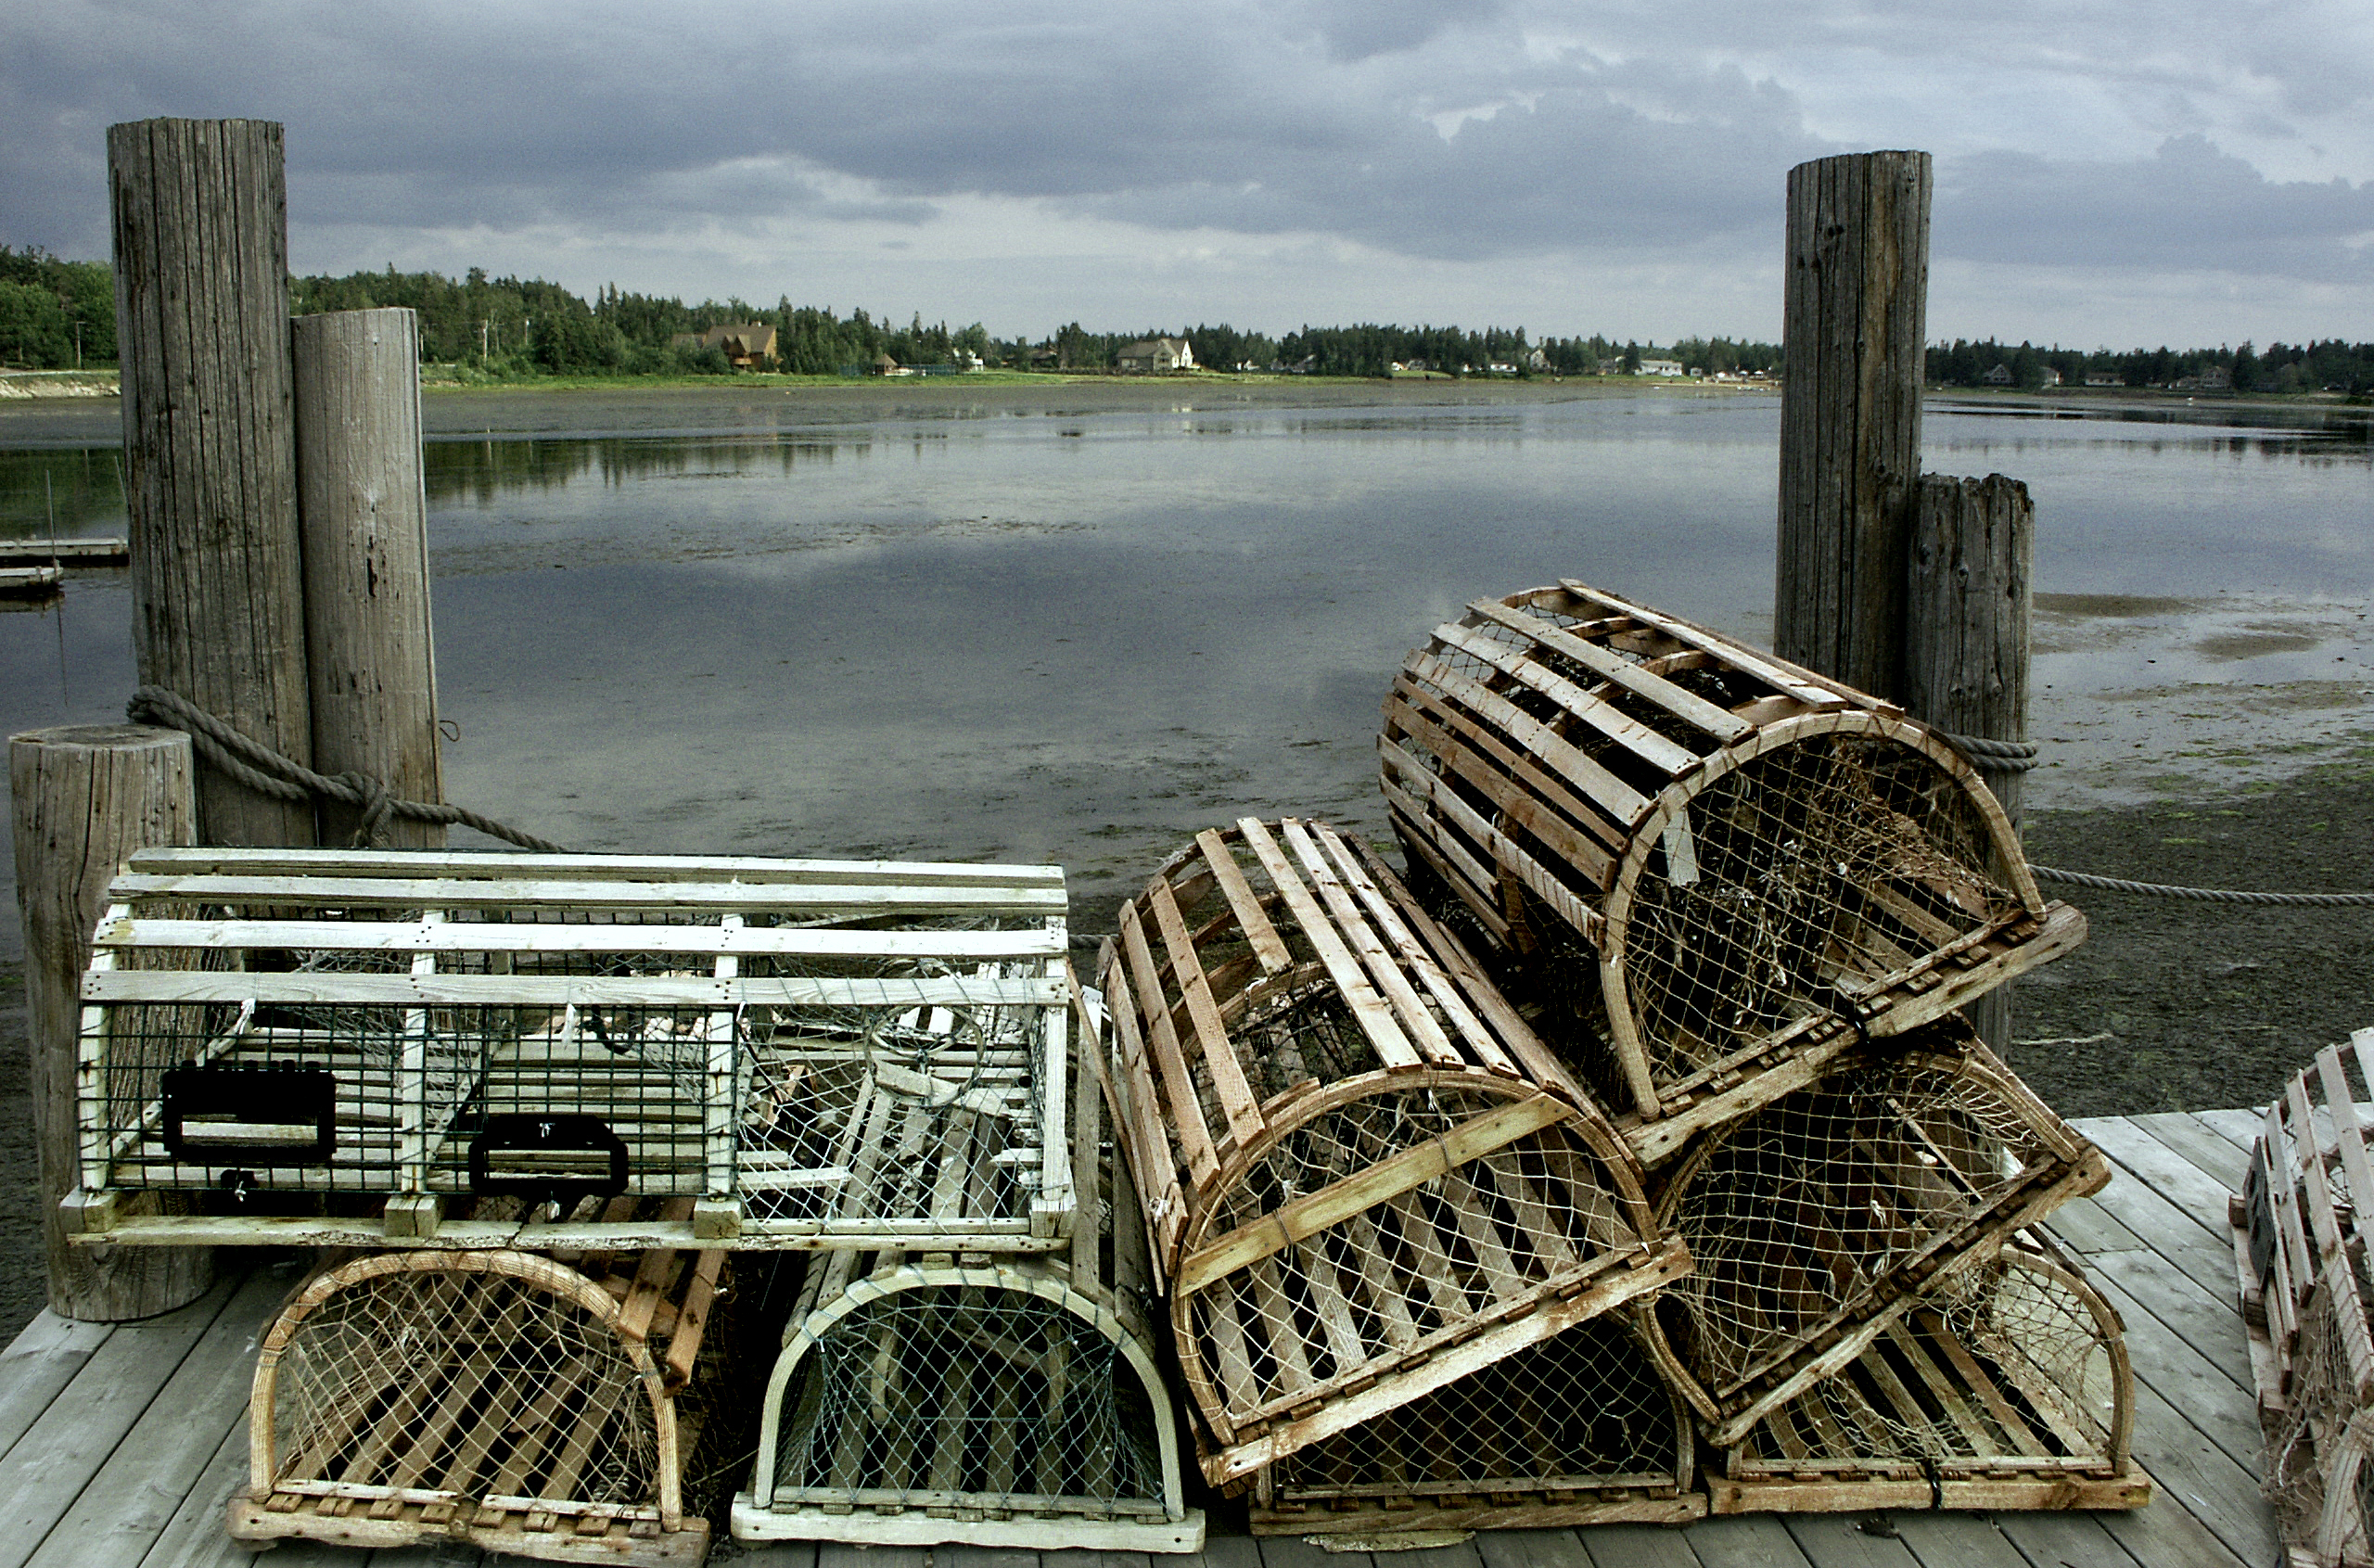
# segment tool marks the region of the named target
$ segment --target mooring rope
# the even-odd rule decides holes
[[[1983,768],[1995,771],[2023,772],[2038,767],[2038,748],[2034,743],[2003,741],[1963,735],[1939,730],[1934,732]]]
[[[567,853],[564,847],[460,807],[397,798],[383,780],[355,771],[334,776],[315,772],[237,731],[224,721],[163,687],[139,686],[127,705],[127,716],[134,722],[149,722],[185,731],[205,760],[250,790],[291,803],[325,797],[360,809],[363,817],[351,842],[356,848],[383,846],[388,823],[393,817],[435,823],[463,825],[536,852]]]

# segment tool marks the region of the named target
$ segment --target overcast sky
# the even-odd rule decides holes
[[[922,4],[708,0],[667,5],[482,0],[372,6],[261,0],[15,0],[0,29],[0,241],[83,258],[106,255],[105,127],[156,115],[272,118],[287,124],[292,263],[299,272],[486,267],[569,285],[866,309],[1040,337],[1069,319],[1111,331],[1223,322],[1270,331],[1363,320],[1524,325],[1539,335],[1778,337],[1783,182],[1791,164],[1835,152],[1915,147],[1936,156],[1929,332],[2112,347],[2374,337],[2374,5],[2366,0],[1005,0]]]

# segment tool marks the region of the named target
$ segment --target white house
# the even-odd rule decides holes
[[[1683,375],[1683,367],[1680,362],[1666,359],[1643,359],[1635,374],[1642,376],[1655,376],[1679,377]]]
[[[1119,351],[1117,356],[1117,365],[1121,371],[1152,372],[1193,369],[1195,364],[1191,345],[1184,338],[1164,338],[1136,340]]]

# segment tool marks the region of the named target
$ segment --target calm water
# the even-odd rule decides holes
[[[462,733],[447,755],[452,798],[584,849],[1061,860],[1090,928],[1184,835],[1238,814],[1303,812],[1377,826],[1372,740],[1379,700],[1401,655],[1469,598],[1574,576],[1759,641],[1768,637],[1778,398],[1369,392],[1197,397],[1100,389],[965,397],[432,397],[428,462],[440,705]],[[2283,713],[2339,733],[2365,721],[2374,588],[2374,471],[2364,414],[2235,424],[2233,409],[2088,417],[1937,401],[1926,414],[1931,469],[2024,478],[2038,503],[2038,590],[2050,597],[2039,625],[2039,731],[2065,746],[2066,772],[2036,775],[2040,805],[2100,795],[2109,762],[2247,740],[2252,720]],[[60,611],[0,615],[0,723],[9,730],[115,717],[134,681],[123,576],[79,577]],[[121,531],[110,408],[0,414],[0,532]]]

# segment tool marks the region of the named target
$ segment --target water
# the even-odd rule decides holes
[[[1052,860],[1066,864],[1086,929],[1193,831],[1244,814],[1309,813],[1380,830],[1372,746],[1379,703],[1400,656],[1469,599],[1573,576],[1757,641],[1768,640],[1778,399],[1768,395],[1576,395],[1573,388],[1303,389],[1268,395],[1118,387],[962,392],[430,397],[428,467],[440,709],[461,731],[447,756],[450,797],[576,848],[641,851]],[[2037,733],[2056,743],[2030,789],[2035,805],[2082,804],[2282,763],[2269,740],[2363,735],[2374,640],[2374,470],[2364,412],[2158,409],[2072,419],[2038,406],[1936,401],[1926,414],[1929,467],[2025,478],[2039,511]],[[121,573],[76,577],[61,610],[0,616],[0,720],[9,730],[114,718],[133,682],[127,580]],[[0,414],[0,531],[37,535],[54,504],[62,531],[122,531],[109,407]]]

